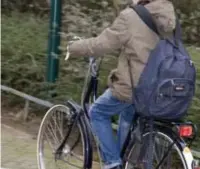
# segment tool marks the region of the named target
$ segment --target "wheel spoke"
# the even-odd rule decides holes
[[[154,150],[152,154],[153,156],[153,168],[158,169],[187,169],[183,167],[186,167],[185,161],[180,149],[179,148],[176,144],[175,140],[174,140],[164,133],[159,132],[156,134],[155,141]],[[141,160],[143,161],[137,161],[137,157],[136,152],[137,152],[137,148],[139,145],[139,143],[135,143],[129,153],[125,169],[134,169],[136,168],[140,169],[144,169],[145,165],[145,160],[144,156]],[[144,140],[148,137],[148,134],[146,134]],[[142,164],[142,166],[139,165]],[[146,163],[148,162],[147,160]]]
[[[164,139],[161,141],[162,140],[157,137],[155,137],[155,145],[154,156],[156,161],[156,165],[159,163],[164,154],[165,150],[164,151],[165,147],[165,140]],[[161,167],[158,168],[161,169]],[[162,145],[164,146],[161,146]]]
[[[64,123],[63,119],[64,121],[63,117],[63,113],[61,112],[59,112],[59,115],[60,127],[62,135],[62,139],[64,136],[63,137],[64,130],[63,132],[64,127]]]
[[[78,155],[72,151],[69,153],[77,159],[81,161],[83,161],[83,158],[82,158]]]
[[[80,138],[80,132],[77,138],[77,139],[73,145],[72,144],[71,150],[73,150],[79,142]]]
[[[62,160],[68,164],[69,165],[80,169],[84,169],[81,167],[76,165],[69,162],[65,160]]]
[[[55,149],[50,140],[47,134],[48,133],[44,133],[48,143],[50,147],[54,150],[55,150]]]
[[[69,109],[66,109],[66,106],[62,106],[58,105],[53,108],[50,109],[45,116],[42,123],[41,124],[39,133],[38,138],[38,159],[39,169],[62,169],[66,168],[71,169],[82,169],[84,165],[85,153],[83,152],[84,148],[84,144],[78,144],[83,142],[82,134],[82,130],[79,125],[76,124],[71,121],[70,121],[68,112]],[[61,143],[64,138],[65,134],[67,134],[67,142],[64,146],[64,147],[60,153],[60,158],[55,158],[55,152]],[[69,146],[66,150],[65,146]],[[69,121],[71,125],[70,126],[68,125]]]
[[[170,151],[166,159],[167,163],[167,167],[166,165],[167,169],[170,169],[171,163],[171,159],[172,151]]]
[[[63,138],[63,134],[62,134],[62,131],[60,130],[60,127],[58,126],[57,120],[56,120],[57,118],[54,116],[55,118],[53,118],[54,124],[55,124],[55,130],[57,128],[59,132],[61,137],[61,139]],[[55,118],[56,118],[56,119]],[[57,133],[57,132],[56,133]]]
[[[48,127],[51,125],[49,125],[48,124],[47,129],[50,135],[54,141],[54,144],[59,144],[59,142],[54,133],[52,130],[53,130],[52,127]]]
[[[51,129],[51,130],[56,142],[57,142],[58,145],[60,142],[57,137],[56,133],[54,131],[53,126],[50,121],[49,125]]]

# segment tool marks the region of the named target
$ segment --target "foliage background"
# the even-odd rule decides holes
[[[83,85],[83,82],[87,68],[88,60],[84,58],[72,58],[66,63],[63,62],[63,54],[61,54],[59,77],[56,83],[52,84],[46,82],[45,75],[46,75],[47,51],[48,32],[49,24],[50,1],[34,0],[2,0],[2,52],[2,71],[1,76],[2,80],[2,84],[24,92],[39,98],[48,100],[55,103],[61,103],[71,98],[79,102]],[[66,0],[63,1],[62,16],[62,20],[63,24],[61,36],[62,36],[62,44],[61,49],[65,50],[67,40],[65,36],[73,33],[81,36],[88,37],[95,36],[99,33],[112,22],[116,15],[128,2],[117,0],[110,1],[102,0]],[[194,122],[200,129],[200,48],[197,46],[200,46],[200,5],[199,0],[184,0],[178,1],[173,0],[180,18],[183,29],[183,39],[194,61],[197,68],[197,76],[196,93],[188,118]],[[106,85],[107,76],[110,70],[115,67],[117,62],[116,57],[108,55],[104,57],[103,64],[100,74],[100,94]],[[8,105],[14,105],[23,103],[23,100],[15,96],[9,95]],[[200,147],[200,139],[198,138],[194,145]],[[2,93],[4,98],[4,93]]]

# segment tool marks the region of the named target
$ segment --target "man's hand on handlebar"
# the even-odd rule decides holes
[[[65,61],[67,61],[68,60],[70,56],[69,45],[73,43],[75,41],[83,39],[82,38],[78,36],[73,36],[71,41],[68,42],[66,56],[65,57]]]

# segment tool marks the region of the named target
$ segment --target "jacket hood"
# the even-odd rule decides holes
[[[161,35],[166,35],[171,34],[174,29],[176,25],[176,20],[175,13],[173,5],[170,1],[166,0],[153,0],[153,1],[149,3],[146,5],[145,6],[149,11],[151,14],[153,18],[155,23],[156,23],[158,30],[159,31]]]

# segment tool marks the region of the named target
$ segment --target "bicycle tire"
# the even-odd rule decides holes
[[[192,165],[193,158],[191,154],[191,153],[186,155],[188,156],[186,158],[185,149],[181,149],[180,147],[184,145],[179,145],[179,142],[175,141],[174,138],[167,133],[162,132],[158,131],[154,132],[155,135],[164,137],[165,139],[169,141],[170,144],[174,143],[172,147],[174,151],[175,149],[178,156],[181,161],[181,167],[177,166],[170,166],[170,169],[191,169],[193,168]],[[135,141],[130,141],[131,143],[128,147],[126,153],[125,152],[125,157],[127,157],[125,160],[124,168],[127,169],[145,169],[145,168],[144,164],[143,166],[140,164],[142,163],[137,161],[139,156],[138,157],[139,153],[135,151],[137,150],[136,149],[139,143],[138,143]],[[163,161],[163,165],[160,166],[159,169],[167,169],[167,167]],[[143,139],[144,139],[151,133],[147,132],[145,134],[144,132]],[[132,156],[136,159],[132,159],[132,161],[130,161],[131,156]],[[154,144],[154,148],[156,147]],[[187,148],[186,145],[185,148]],[[155,153],[155,148],[154,151]],[[134,155],[135,153],[135,157]],[[155,164],[154,162],[153,164]],[[155,157],[154,158],[155,160]],[[155,166],[154,167],[155,169]]]
[[[48,110],[43,119],[40,126],[38,134],[37,143],[37,156],[38,168],[41,169],[54,169],[55,167],[52,166],[48,163],[54,160],[57,161],[59,160],[54,158],[50,160],[45,163],[44,160],[44,140],[43,142],[44,137],[49,137],[44,136],[47,131],[47,127],[50,123],[49,122],[51,118],[52,114],[56,112],[56,110],[62,110],[62,112],[66,113],[67,116],[70,116],[72,110],[68,107],[64,105],[56,105],[54,106]],[[62,164],[62,168],[59,167],[59,169],[66,169],[66,167],[70,169],[80,168],[82,169],[86,169],[86,167],[88,164],[87,157],[90,156],[90,155],[86,147],[88,138],[87,129],[84,122],[84,120],[81,115],[80,117],[76,123],[76,126],[81,138],[82,152],[80,155],[75,157],[80,159],[82,162],[83,163],[79,165],[77,161],[78,161],[78,159],[73,161],[76,163],[74,166],[71,161],[69,165],[69,162],[61,160],[61,161],[65,162]],[[65,147],[68,147],[61,151],[63,151],[62,153],[64,158],[71,155],[74,156],[75,152],[73,155],[72,154],[69,144],[71,143],[66,143]],[[54,140],[60,141],[58,144],[61,142],[62,138],[60,139],[56,139]],[[55,146],[53,151],[55,151],[55,147],[59,146],[57,145]],[[57,167],[58,164],[56,164],[56,168]],[[53,134],[56,135],[56,132]],[[72,140],[71,142],[72,143],[74,144]],[[73,132],[69,133],[72,134]],[[53,142],[55,143],[57,141]],[[51,152],[54,153],[56,152]],[[69,167],[66,166],[68,165]]]

